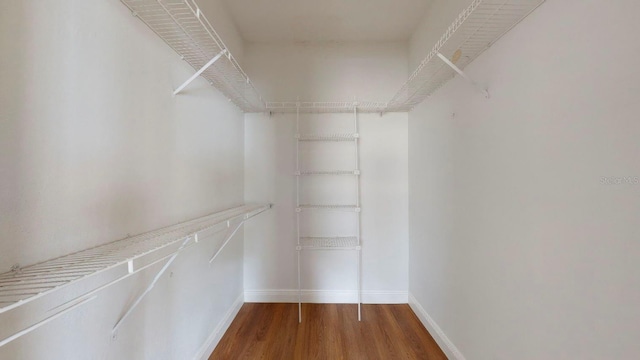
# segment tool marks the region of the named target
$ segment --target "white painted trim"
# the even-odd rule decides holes
[[[245,302],[252,303],[298,303],[298,291],[293,289],[270,289],[268,290],[245,290]],[[302,290],[302,301],[306,303],[357,303],[357,291],[342,290]],[[362,291],[362,302],[366,304],[404,304],[408,303],[408,292],[404,291]]]
[[[244,303],[244,294],[241,293],[239,297],[234,302],[227,312],[201,347],[193,358],[195,360],[207,360],[235,318]]]
[[[408,293],[409,305],[432,336],[449,359],[456,360],[466,360],[464,356],[450,340],[443,331],[429,315],[413,295]]]

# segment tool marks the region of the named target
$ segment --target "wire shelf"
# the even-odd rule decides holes
[[[384,112],[387,107],[387,103],[379,102],[267,102],[266,105],[267,110],[276,113],[294,113],[298,112],[303,113],[352,113],[356,107],[359,113],[379,113]]]
[[[458,68],[463,69],[503,35],[541,4],[545,0],[474,0],[471,5],[460,14],[401,88],[389,102],[387,111],[409,111],[432,94],[455,75],[455,71],[437,57],[439,52],[452,61]]]
[[[339,210],[346,211],[359,212],[361,208],[356,205],[336,204],[302,204],[297,207],[300,209],[307,209],[330,210]]]
[[[265,111],[265,103],[254,86],[199,8],[194,0],[121,0],[131,11],[162,39],[179,55],[196,70],[200,69],[218,54],[224,51],[228,52],[201,74],[206,79],[226,96],[237,106],[245,112],[260,112]]]
[[[327,134],[297,134],[296,137],[299,141],[307,142],[318,141],[328,141],[332,142],[349,141],[353,141],[359,138],[359,134],[329,133]]]
[[[346,250],[350,250],[357,249],[359,246],[358,238],[354,236],[350,237],[301,237],[300,240],[299,250],[329,250],[333,249]]]
[[[78,281],[114,268],[125,265],[129,266],[129,272],[133,271],[134,261],[156,260],[165,256],[167,251],[175,250],[176,246],[195,240],[196,233],[219,226],[224,229],[228,227],[230,221],[245,220],[269,209],[271,205],[247,205],[234,208],[197,219],[110,243],[5,273],[0,274],[0,314],[30,302]]]

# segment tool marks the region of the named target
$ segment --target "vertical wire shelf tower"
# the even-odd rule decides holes
[[[301,255],[302,251],[327,250],[351,250],[356,252],[356,285],[358,321],[361,321],[361,204],[359,148],[358,104],[354,102],[352,107],[353,119],[353,133],[300,134],[300,109],[299,102],[296,111],[296,200],[297,263],[298,297],[298,308],[299,322],[302,323],[302,294]],[[309,142],[352,142],[355,150],[355,168],[351,170],[340,170],[318,171],[301,170],[301,156],[300,151],[301,143]],[[355,177],[356,190],[355,203],[349,204],[327,204],[301,203],[301,177],[320,176],[351,176]],[[355,235],[325,236],[309,236],[301,233],[301,218],[302,212],[319,211],[343,211],[354,212],[356,221]]]

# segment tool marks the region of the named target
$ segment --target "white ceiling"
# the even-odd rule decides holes
[[[420,22],[425,16],[428,7],[432,0],[224,0],[240,32],[245,40],[251,42],[316,41],[391,41],[408,40]]]

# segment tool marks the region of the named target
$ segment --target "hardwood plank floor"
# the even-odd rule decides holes
[[[247,303],[241,309],[209,359],[212,360],[245,359],[310,360],[332,360],[336,359],[355,360],[391,359],[396,360],[413,359],[425,360],[448,359],[412,311],[408,305],[362,305],[362,322],[357,322],[357,306],[349,304],[303,304],[303,324],[298,324],[298,304],[269,304]]]

